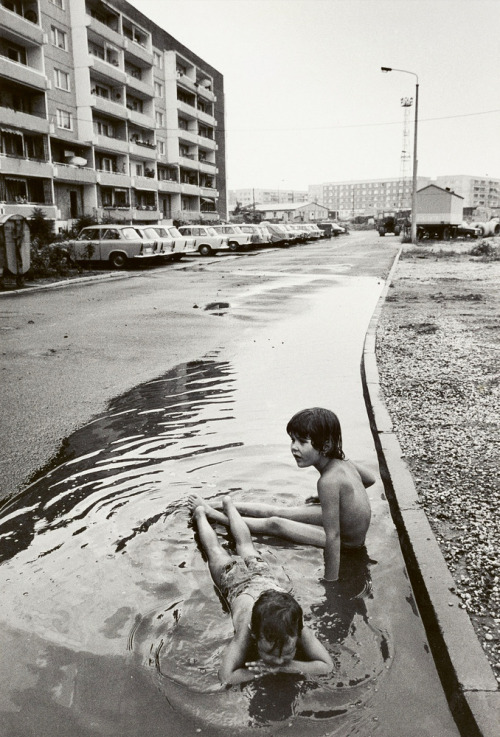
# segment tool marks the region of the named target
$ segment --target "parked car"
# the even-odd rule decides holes
[[[303,224],[306,229],[311,235],[312,239],[316,239],[315,240],[319,239],[323,237],[323,233],[316,224],[308,223],[310,224]]]
[[[185,225],[178,228],[179,232],[184,236],[190,236],[194,237],[193,250],[201,255],[206,256],[221,250],[229,250],[228,237],[219,235],[212,226],[193,225],[191,226]]]
[[[298,241],[303,243],[311,239],[311,237],[304,224],[303,223],[297,224],[299,223],[290,223],[287,225],[293,232],[297,233]]]
[[[134,227],[145,240],[149,242],[153,239],[155,255],[159,258],[162,258],[166,260],[173,260],[173,252],[175,248],[175,243],[173,238],[168,235],[164,229],[152,226],[144,226],[138,225]]]
[[[468,238],[475,238],[479,237],[483,235],[483,231],[481,227],[473,223],[468,224],[465,220],[459,225],[457,227],[456,232],[456,236]]]
[[[108,261],[116,268],[124,268],[129,261],[137,262],[147,259],[153,259],[159,255],[155,252],[158,247],[157,239],[144,237],[135,226],[121,224],[106,224],[85,227],[80,232],[76,239],[69,240],[58,244],[67,254],[70,259],[76,261]]]
[[[272,245],[279,246],[288,246],[287,235],[281,225],[262,222],[259,227],[268,235],[269,241]]]
[[[148,227],[154,230],[160,238],[172,241],[174,243],[171,255],[172,259],[176,261],[181,259],[182,255],[196,252],[194,245],[194,237],[183,236],[175,226],[163,226],[153,225]]]
[[[271,242],[269,234],[266,229],[256,224],[243,224],[239,226],[243,232],[243,233],[251,235],[251,245],[266,245]]]
[[[227,224],[213,225],[214,230],[219,234],[228,238],[228,245],[230,250],[235,251],[241,248],[248,248],[251,244],[251,235],[242,231],[240,225]]]

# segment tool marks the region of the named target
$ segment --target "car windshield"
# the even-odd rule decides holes
[[[142,232],[147,238],[157,238],[158,236],[159,235],[163,237],[161,233],[157,232],[157,230],[153,228],[144,228],[143,227]]]
[[[121,231],[122,237],[128,240],[132,240],[137,239],[139,233],[136,229],[131,227],[126,227],[128,228],[123,228]]]
[[[99,229],[95,228],[97,229],[91,228],[93,229],[84,230],[79,234],[77,240],[92,240],[99,239]]]
[[[182,235],[178,229],[174,227],[170,227],[169,229],[168,227],[168,233],[169,231],[170,235],[176,238],[178,238],[182,237]]]

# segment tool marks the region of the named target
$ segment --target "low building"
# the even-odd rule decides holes
[[[278,204],[308,202],[308,192],[306,191],[279,189],[249,188],[241,189],[229,190],[228,195],[228,199],[229,209],[232,210],[236,207],[238,203],[243,207],[253,206],[255,204],[265,204],[274,203]]]
[[[263,220],[279,222],[316,222],[325,220],[332,216],[328,208],[318,203],[311,202],[306,204],[294,203],[261,204],[255,206],[255,212],[260,213]]]

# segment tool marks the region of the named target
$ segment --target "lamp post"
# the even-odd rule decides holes
[[[417,241],[416,204],[417,182],[417,150],[418,128],[418,106],[419,84],[418,75],[415,73],[407,70],[385,67],[381,67],[381,71],[386,73],[394,71],[413,75],[416,79],[415,102],[414,131],[413,161],[412,192],[412,207],[411,230],[411,240],[416,245]]]

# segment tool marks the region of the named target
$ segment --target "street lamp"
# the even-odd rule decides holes
[[[413,165],[412,190],[412,207],[411,230],[411,240],[416,245],[417,241],[416,204],[417,182],[417,147],[418,125],[418,104],[419,86],[418,75],[415,73],[407,70],[385,67],[381,67],[381,71],[385,73],[394,71],[413,75],[416,79],[415,104],[414,129]]]

